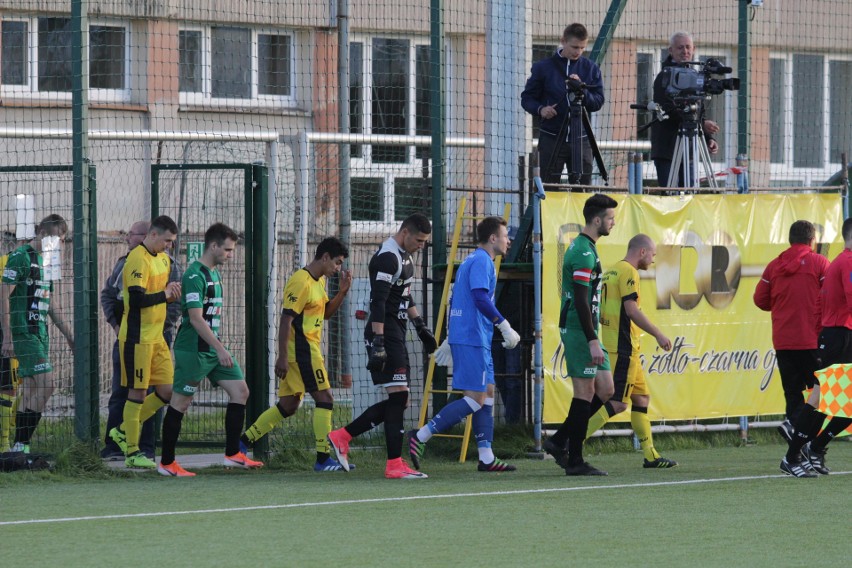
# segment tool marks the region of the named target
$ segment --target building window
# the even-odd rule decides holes
[[[852,61],[831,60],[829,64],[830,92],[830,114],[829,118],[830,138],[828,161],[832,163],[841,163],[841,153],[847,153],[847,160],[852,158],[849,154],[852,150],[852,96]]]
[[[293,35],[254,30],[247,28],[214,26],[207,28],[179,30],[179,88],[182,102],[202,104],[207,103],[219,103],[241,105],[256,103],[289,104],[294,103],[294,72]]]
[[[769,95],[770,99],[769,103],[770,123],[769,127],[770,143],[770,162],[784,164],[786,151],[785,116],[787,112],[787,98],[785,94],[785,67],[786,63],[784,59],[770,58]]]
[[[355,39],[350,45],[350,132],[369,135],[428,136],[431,132],[431,111],[430,51],[427,39],[396,37],[368,37]],[[430,149],[426,147],[405,146],[389,144],[353,144],[350,151],[352,172],[353,220],[379,222],[389,226],[413,211],[429,211],[431,189],[424,194],[424,178],[429,183],[428,172],[424,175],[423,169],[429,164]]]
[[[24,20],[3,20],[2,25],[2,50],[2,79],[3,91],[10,94],[43,93],[70,95],[72,84],[72,34],[70,18],[54,17],[42,17]],[[90,96],[95,99],[129,99],[129,32],[126,26],[93,22],[89,27],[89,80]]]
[[[792,82],[793,167],[801,167],[822,168],[824,162],[822,149],[824,128],[823,105],[824,77],[823,56],[817,55],[794,54],[792,60]]]

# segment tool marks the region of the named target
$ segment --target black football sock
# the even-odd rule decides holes
[[[811,444],[811,446],[815,451],[823,452],[827,444],[838,435],[848,428],[852,423],[852,419],[841,417],[832,417],[829,423],[823,431],[815,438]]]
[[[239,443],[241,431],[245,422],[245,404],[241,404],[230,402],[226,408],[225,421],[225,432],[226,436],[225,451],[225,456],[232,456],[239,453]]]
[[[385,407],[385,433],[387,453],[387,459],[392,460],[401,457],[404,429],[404,413],[409,394],[407,390],[398,392],[389,393],[387,403]]]
[[[566,422],[568,422],[568,463],[572,465],[580,464],[584,462],[582,451],[587,432],[590,415],[590,402],[577,398],[573,398]]]
[[[386,406],[389,400],[385,399],[369,407],[359,416],[353,420],[350,424],[345,427],[346,431],[354,438],[366,432],[384,422],[386,418]]]
[[[182,425],[182,421],[184,414],[169,405],[163,419],[162,432],[161,465],[171,465],[175,460],[176,443],[179,437]]]

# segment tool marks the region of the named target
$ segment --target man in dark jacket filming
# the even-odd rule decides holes
[[[588,44],[588,32],[583,24],[573,23],[565,28],[559,46],[554,55],[533,64],[530,76],[521,95],[522,106],[530,114],[541,117],[538,148],[543,183],[559,183],[563,167],[567,167],[569,173],[573,172],[572,164],[569,125],[569,89],[565,79],[571,80],[571,84],[583,91],[583,107],[590,113],[600,110],[605,100],[601,71],[595,63],[582,55]],[[587,133],[582,131],[579,138],[582,148],[582,167],[579,184],[590,185],[593,156]],[[560,131],[565,138],[558,139]]]

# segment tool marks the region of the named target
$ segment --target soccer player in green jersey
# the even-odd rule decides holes
[[[2,347],[2,356],[9,358],[16,357],[19,363],[18,372],[21,382],[21,397],[16,415],[16,426],[14,451],[29,453],[31,438],[39,423],[44,409],[55,388],[53,368],[49,358],[49,337],[47,325],[48,316],[65,337],[72,351],[74,346],[72,331],[60,316],[57,297],[53,295],[54,287],[46,268],[42,253],[49,247],[57,250],[67,232],[67,222],[56,213],[45,217],[37,226],[35,238],[32,242],[23,244],[9,254],[3,273],[0,289],[0,326],[3,330]]]
[[[324,321],[337,312],[351,286],[352,276],[350,271],[341,269],[344,260],[349,254],[345,245],[336,237],[328,237],[318,245],[314,258],[307,266],[293,274],[285,285],[279,330],[278,351],[275,372],[279,380],[279,402],[262,413],[241,437],[242,445],[249,447],[283,421],[297,411],[306,393],[314,399],[313,425],[317,455],[314,470],[318,472],[345,471],[344,467],[330,455],[330,448],[327,436],[331,430],[333,402],[331,387],[322,352],[322,333]],[[330,300],[325,289],[326,279],[339,273],[338,293]]]
[[[643,451],[645,468],[670,468],[676,466],[678,462],[662,457],[654,448],[650,421],[647,414],[650,397],[639,355],[640,329],[652,335],[660,348],[669,351],[672,347],[672,341],[640,310],[640,279],[638,270],[645,270],[653,264],[656,253],[656,245],[650,237],[644,234],[637,234],[629,241],[625,258],[604,273],[601,288],[601,337],[605,348],[612,356],[611,362],[614,385],[614,396],[603,405],[590,419],[587,434],[588,438],[613,416],[627,409],[627,404],[631,403],[631,424]]]
[[[189,477],[196,475],[181,467],[175,459],[175,448],[182,422],[200,382],[207,376],[211,383],[222,388],[230,396],[225,415],[225,455],[222,462],[226,467],[253,468],[262,467],[262,462],[249,459],[239,448],[239,439],[245,419],[245,407],[249,392],[241,367],[221,341],[220,330],[223,314],[223,291],[218,267],[232,259],[238,238],[237,234],[223,223],[215,223],[209,227],[204,236],[204,251],[200,259],[188,267],[182,278],[182,322],[174,346],[175,368],[172,397],[163,421],[161,460],[157,471],[164,476]]]
[[[583,460],[582,451],[590,416],[598,410],[592,404],[601,405],[611,397],[614,389],[608,354],[601,344],[598,335],[600,284],[602,270],[595,243],[600,237],[608,235],[615,224],[616,201],[604,194],[595,194],[586,200],[583,210],[585,225],[564,255],[562,277],[562,303],[559,324],[568,373],[572,380],[573,397],[566,420],[551,437],[544,442],[543,447],[569,475],[607,475]]]

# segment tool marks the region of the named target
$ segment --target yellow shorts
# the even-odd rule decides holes
[[[631,394],[642,395],[650,395],[648,389],[638,352],[637,354],[627,355],[616,354],[611,356],[613,379],[615,389],[613,398],[629,404]]]
[[[289,361],[287,374],[279,380],[278,397],[293,396],[301,400],[306,393],[326,390],[330,388],[327,371],[321,358],[311,358],[310,360],[301,362]]]
[[[133,389],[146,389],[151,385],[173,384],[174,370],[171,354],[165,340],[154,344],[147,344],[129,343],[119,340],[119,347],[121,370],[121,386]]]

